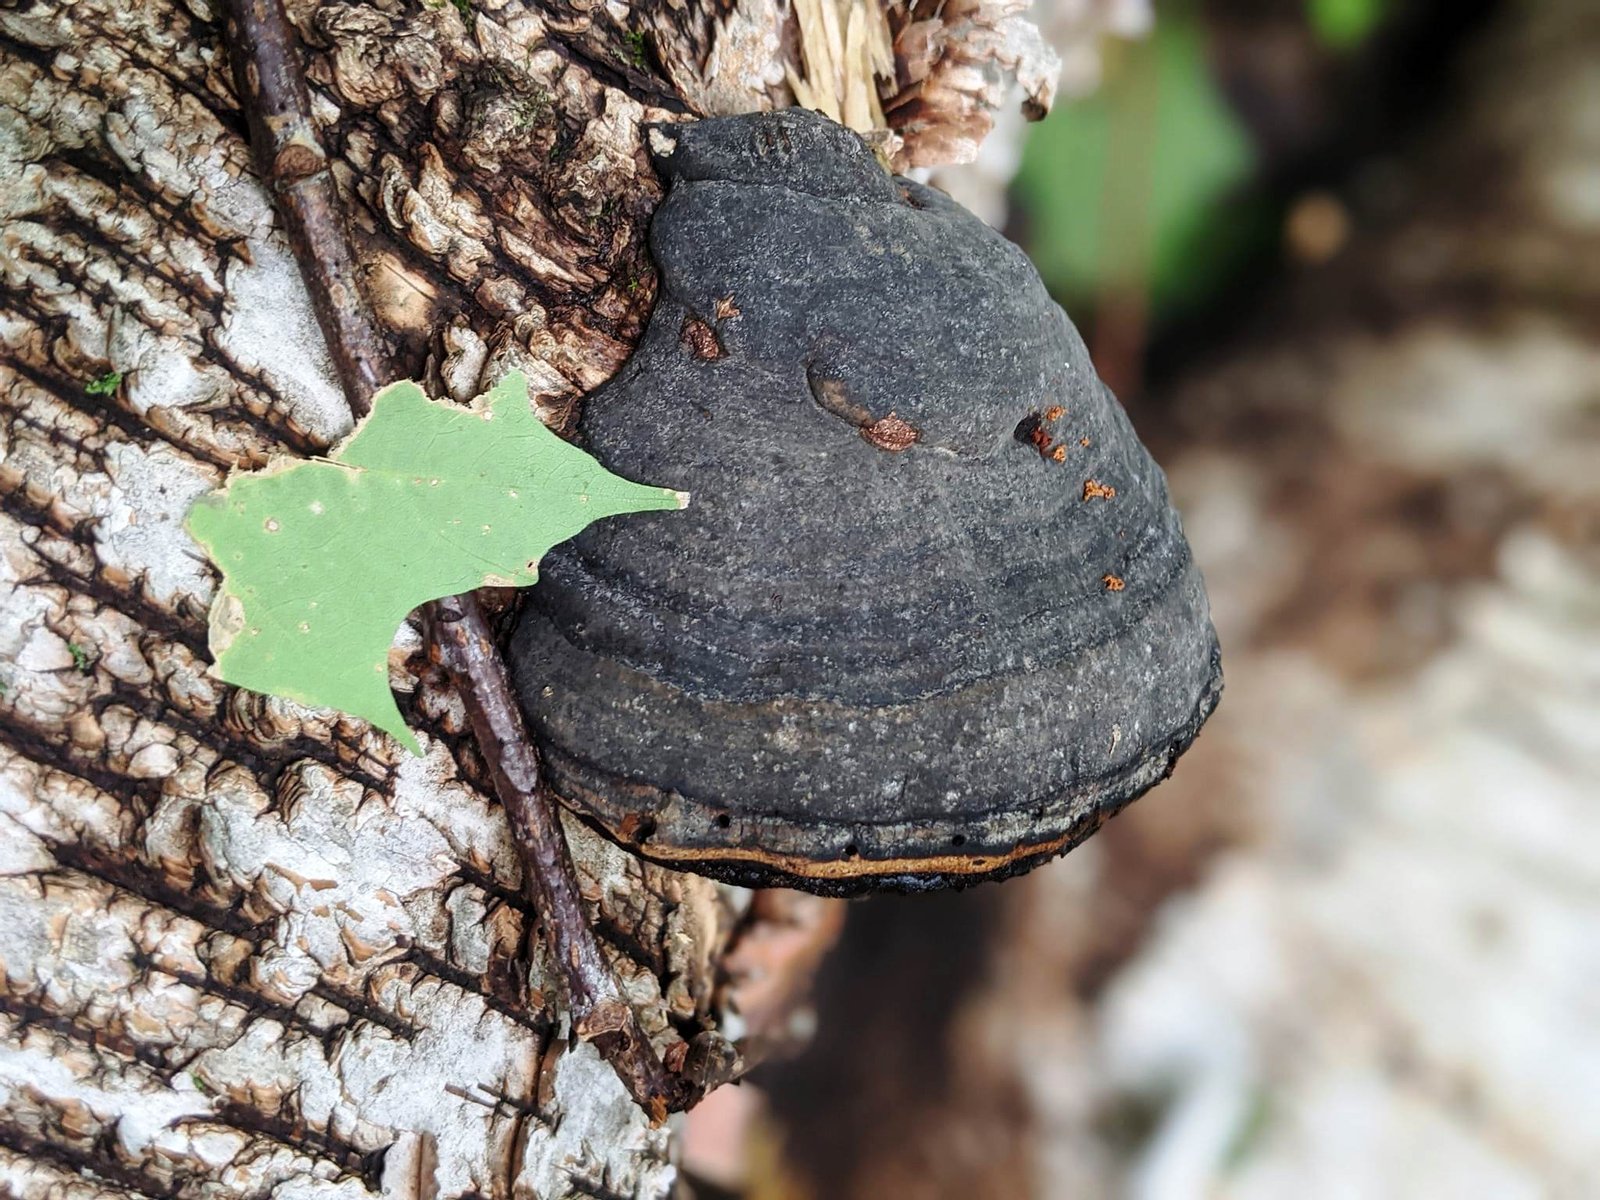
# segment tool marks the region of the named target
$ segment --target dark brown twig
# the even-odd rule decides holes
[[[554,968],[564,976],[574,1034],[595,1044],[633,1096],[656,1121],[696,1100],[700,1089],[668,1071],[645,1036],[587,920],[553,796],[542,783],[537,756],[487,620],[475,596],[468,594],[439,600],[431,607],[432,655],[449,674],[463,700],[520,855],[529,899],[540,913]],[[359,287],[354,255],[342,208],[311,111],[297,40],[279,0],[228,0],[226,36],[260,171],[271,188],[353,415],[365,415],[373,392],[396,376],[394,365]]]
[[[390,353],[362,293],[344,213],[311,108],[297,37],[288,20],[281,0],[227,0],[225,29],[237,92],[247,120],[258,171],[273,192],[276,207],[309,288],[314,308],[353,416],[365,416],[375,392],[393,378]]]
[[[543,915],[548,946],[557,968],[566,975],[574,1033],[596,1045],[634,1095],[658,1120],[669,1110],[683,1107],[693,1098],[685,1081],[669,1074],[639,1027],[634,1009],[626,1000],[583,912],[571,857],[550,795],[542,782],[536,750],[529,738],[501,656],[481,606],[472,596],[453,596],[434,603],[431,622],[433,651],[455,678],[498,793],[504,805],[523,864],[529,898]]]

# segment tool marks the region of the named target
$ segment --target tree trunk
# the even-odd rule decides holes
[[[206,675],[206,613],[217,579],[182,528],[189,505],[236,467],[325,451],[349,429],[349,415],[299,272],[254,169],[217,8],[204,0],[90,1],[0,9],[0,412],[0,1097],[0,1189],[17,1197],[121,1195],[663,1196],[673,1185],[669,1128],[653,1126],[591,1046],[570,1036],[506,828],[457,698],[428,663],[415,629],[403,629],[389,666],[427,753],[416,760],[359,721],[232,689]],[[291,0],[316,112],[351,223],[366,293],[402,367],[440,394],[466,401],[513,367],[528,375],[543,417],[570,430],[580,398],[623,364],[649,310],[656,285],[643,234],[660,192],[639,142],[642,120],[764,108],[784,100],[785,66],[800,64],[788,3],[590,5],[564,0],[425,0],[419,5]],[[585,901],[646,1032],[663,1046],[729,1023],[742,963],[765,962],[769,948],[735,936],[787,910],[730,889],[642,864],[571,820],[566,825]],[[1049,106],[1055,59],[1004,0],[961,6],[960,37],[908,6],[891,21],[867,0],[854,3],[891,38],[915,19],[916,57],[878,90],[910,92],[883,147],[910,163],[974,152],[1012,78],[1023,78],[1032,112]],[[782,1006],[803,989],[776,967],[738,1026],[752,1041],[783,1042]],[[825,106],[861,83],[821,72],[804,84]]]
[[[419,654],[396,650],[391,667],[428,752],[416,760],[358,721],[231,689],[206,676],[205,617],[216,579],[181,528],[188,505],[233,467],[326,450],[349,420],[294,261],[256,178],[215,10],[162,1],[29,6],[0,13],[0,171],[4,438],[0,642],[0,964],[0,1183],[10,1195],[263,1195],[285,1183],[304,1195],[659,1196],[672,1185],[668,1128],[654,1128],[591,1047],[568,1037],[505,826],[452,695]],[[660,72],[697,56],[709,24],[681,11],[643,43],[608,15],[521,4],[416,6],[292,5],[376,309],[409,369],[460,400],[512,365],[525,370],[554,424],[624,360],[650,303],[654,277],[641,239],[659,191],[638,144],[639,121],[685,108]],[[586,900],[649,1034],[664,1038],[720,1024],[713,967],[737,916],[737,892],[642,864],[572,822],[567,826]]]

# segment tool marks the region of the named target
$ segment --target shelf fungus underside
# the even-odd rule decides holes
[[[790,111],[652,128],[651,149],[669,190],[650,231],[662,289],[643,341],[619,376],[587,400],[580,434],[610,470],[694,494],[687,510],[600,523],[546,557],[512,643],[513,669],[556,791],[614,838],[653,859],[734,881],[843,894],[878,888],[910,890],[1014,873],[1064,851],[1166,775],[1218,702],[1220,658],[1203,587],[1161,474],[1023,253],[942,194],[885,172],[857,136],[812,113]]]

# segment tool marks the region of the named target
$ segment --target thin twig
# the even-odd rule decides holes
[[[429,615],[433,654],[460,693],[520,855],[528,897],[540,914],[553,965],[564,977],[574,1034],[595,1044],[633,1096],[656,1121],[694,1101],[701,1090],[666,1069],[637,1021],[584,913],[574,870],[553,797],[542,781],[537,756],[484,612],[473,594],[437,600]],[[311,108],[297,40],[279,0],[228,0],[226,37],[260,172],[272,190],[353,416],[368,411],[372,394],[396,375],[394,364],[360,289],[348,229]]]
[[[501,655],[481,606],[470,594],[436,601],[431,618],[433,650],[456,679],[478,742],[506,811],[522,860],[529,898],[542,914],[550,953],[567,980],[574,1033],[596,1045],[634,1095],[657,1119],[692,1100],[686,1081],[669,1074],[639,1027],[636,1012],[625,998],[585,916],[569,851]]]
[[[368,412],[373,394],[393,377],[391,356],[363,295],[343,209],[311,108],[298,38],[288,21],[281,0],[227,0],[225,29],[236,86],[249,128],[258,171],[271,189],[287,236],[308,283],[313,306],[352,414],[358,418]]]

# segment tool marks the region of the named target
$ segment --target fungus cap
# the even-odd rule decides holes
[[[821,116],[795,109],[652,128],[651,151],[669,188],[650,229],[660,294],[640,347],[616,378],[586,401],[580,437],[608,469],[693,493],[686,511],[597,524],[547,556],[512,642],[512,669],[556,792],[587,819],[644,856],[729,880],[843,894],[878,888],[906,890],[1014,873],[1065,850],[1167,774],[1216,704],[1222,681],[1205,592],[1162,476],[1023,252],[939,192],[886,174],[857,136]]]

